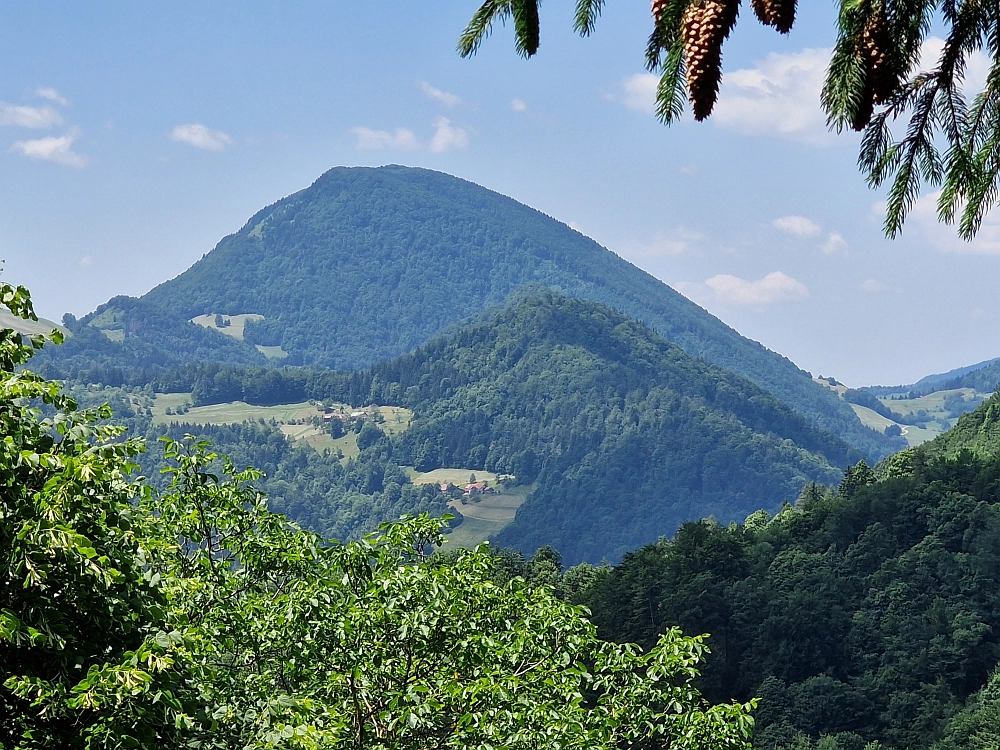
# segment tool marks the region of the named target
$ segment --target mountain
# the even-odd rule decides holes
[[[323,175],[313,185],[262,210],[181,275],[153,289],[137,304],[119,297],[77,323],[77,329],[97,326],[120,351],[119,366],[132,369],[156,363],[151,350],[130,351],[134,338],[159,349],[164,368],[185,362],[260,360],[262,351],[291,365],[337,368],[362,367],[412,350],[442,330],[498,304],[525,283],[538,283],[564,295],[601,302],[645,323],[692,354],[744,376],[769,391],[818,426],[835,433],[870,456],[882,456],[902,445],[863,426],[848,406],[788,360],[741,335],[658,280],[560,222],[504,196],[455,177],[421,169],[391,166],[379,168],[336,168]],[[87,373],[87,354],[78,341],[74,355],[70,348],[52,357],[50,374]],[[183,321],[243,316],[239,339],[225,328],[201,328]],[[218,357],[205,352],[210,341],[219,347]],[[151,328],[149,309],[162,311]],[[114,367],[113,359],[104,358],[101,367]]]
[[[864,389],[880,396],[918,394],[927,394],[942,390],[950,390],[967,387],[975,388],[979,392],[991,393],[1000,381],[1000,358],[995,358],[971,365],[953,369],[947,372],[925,376],[913,384],[890,386],[869,386]]]
[[[644,325],[602,305],[545,292],[526,297],[483,322],[471,324],[419,347],[416,351],[362,372],[346,373],[264,369],[206,371],[195,390],[195,403],[242,401],[265,403],[324,400],[355,405],[389,405],[412,410],[409,427],[380,449],[393,464],[427,472],[446,467],[508,475],[531,490],[512,523],[499,534],[496,542],[528,551],[552,544],[570,561],[615,559],[638,545],[673,533],[683,521],[711,514],[723,522],[741,518],[762,506],[773,510],[796,497],[807,482],[838,482],[842,468],[861,456],[835,435],[822,431],[750,381],[691,356]],[[379,464],[366,469],[370,492],[383,490],[383,476],[398,471]],[[295,518],[315,527],[318,509]],[[343,529],[324,527],[329,534],[341,534]]]
[[[708,657],[699,686],[711,702],[760,698],[753,746],[762,750],[953,750],[997,748],[1000,641],[1000,505],[997,494],[1000,468],[993,414],[1000,406],[995,398],[976,415],[962,416],[959,427],[932,442],[889,458],[876,472],[857,466],[837,489],[809,486],[797,502],[774,516],[760,511],[729,527],[708,521],[686,524],[672,540],[664,539],[626,556],[618,567],[575,571],[566,582],[592,581],[574,601],[588,607],[603,638],[648,645],[671,626],[689,633],[710,633]],[[979,441],[978,431],[985,423],[993,440]]]

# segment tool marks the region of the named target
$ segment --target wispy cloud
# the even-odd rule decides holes
[[[704,241],[706,237],[703,233],[681,226],[669,232],[659,232],[651,239],[647,241],[622,245],[621,251],[624,255],[630,258],[650,261],[666,257],[677,257],[689,254],[695,250],[698,244]]]
[[[519,98],[514,98],[509,102],[510,109],[516,112],[525,112],[528,108],[526,102]]]
[[[68,107],[70,103],[59,91],[51,87],[41,87],[36,90],[35,95],[40,98],[48,100],[63,107]]]
[[[781,302],[805,300],[811,295],[804,284],[780,271],[774,271],[757,280],[750,280],[729,274],[719,274],[708,279],[703,283],[712,293],[716,300],[725,304],[758,308]]]
[[[87,165],[87,157],[73,151],[72,147],[78,135],[75,131],[60,137],[47,137],[38,139],[17,141],[12,145],[10,151],[36,161],[46,161],[65,166],[81,168]]]
[[[912,235],[925,239],[934,247],[942,252],[963,255],[1000,255],[1000,216],[996,210],[987,214],[975,239],[970,242],[962,239],[958,234],[956,226],[943,224],[938,220],[937,205],[941,192],[937,191],[920,196],[914,204],[904,226],[904,235]],[[880,220],[885,218],[886,206],[884,200],[874,204],[873,212]]]
[[[233,144],[233,138],[223,131],[211,129],[202,123],[180,124],[173,128],[170,134],[170,138],[177,142],[186,144],[202,150],[220,151]]]
[[[831,232],[824,243],[820,245],[820,250],[826,255],[848,255],[848,244],[841,234],[836,232]]]
[[[392,133],[382,130],[377,130],[365,127],[357,127],[350,130],[356,136],[356,148],[363,150],[413,150],[418,149],[420,145],[414,133],[408,129],[398,128]]]
[[[820,226],[806,217],[795,215],[780,217],[774,220],[771,224],[776,228],[787,233],[798,236],[815,236],[819,234],[821,230]]]
[[[780,136],[817,144],[831,143],[834,136],[828,131],[820,104],[820,95],[831,53],[830,48],[815,48],[792,53],[770,53],[753,68],[739,69],[724,74],[719,98],[712,119],[717,125],[747,134]]]
[[[37,129],[47,129],[62,124],[63,118],[57,110],[49,106],[35,107],[11,104],[6,102],[0,102],[0,126],[10,126]]]
[[[881,293],[889,290],[889,286],[882,282],[872,278],[869,278],[860,285],[861,290],[871,293]]]
[[[421,91],[429,98],[439,102],[450,108],[456,106],[461,103],[461,97],[436,87],[421,79],[417,84]]]
[[[620,80],[619,89],[614,95],[606,97],[617,102],[632,110],[649,114],[653,114],[655,110],[655,98],[659,79],[656,75],[648,73],[638,73]]]
[[[466,148],[469,143],[468,133],[462,128],[453,126],[448,118],[440,117],[435,120],[435,132],[430,143],[430,150],[435,153],[440,153],[452,150]]]

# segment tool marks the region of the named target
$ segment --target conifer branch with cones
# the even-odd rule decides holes
[[[859,163],[873,187],[890,184],[885,234],[895,237],[924,185],[941,188],[937,214],[943,223],[957,223],[961,237],[971,240],[978,232],[985,214],[1000,201],[1000,10],[997,0],[838,0],[837,39],[820,99],[829,127],[838,132],[847,128],[864,132]],[[688,104],[699,122],[712,114],[722,82],[722,47],[737,22],[740,0],[650,0],[653,26],[646,48],[646,68],[658,75],[655,114],[666,125],[679,120]],[[516,51],[529,58],[539,50],[538,0],[482,0],[459,41],[460,54],[472,56],[497,22],[513,21]],[[748,0],[757,21],[787,35],[796,21],[796,0]],[[584,37],[592,33],[606,0],[577,0],[573,28]],[[982,52],[990,70],[980,91],[966,96],[966,73],[973,55]],[[938,59],[921,61],[921,53],[932,32],[945,36]],[[893,120],[909,118],[898,141],[890,126]]]

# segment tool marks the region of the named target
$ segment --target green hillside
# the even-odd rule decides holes
[[[438,466],[470,466],[514,475],[523,483],[539,483],[497,542],[529,551],[549,543],[571,561],[615,558],[640,544],[673,532],[684,520],[713,514],[726,523],[759,506],[777,508],[783,500],[794,498],[807,481],[835,481],[844,466],[857,456],[840,439],[818,430],[751,382],[694,358],[644,326],[601,305],[549,295],[528,299],[488,322],[477,325],[371,371],[372,395],[385,403],[397,392],[415,415],[411,428],[399,437],[398,459],[422,469]]]
[[[614,559],[643,543],[674,532],[683,521],[712,514],[722,522],[741,518],[758,507],[777,508],[810,481],[838,482],[841,468],[859,459],[860,454],[834,435],[819,430],[750,381],[691,356],[649,328],[597,303],[570,299],[545,291],[497,312],[489,320],[463,327],[410,353],[362,372],[203,367],[195,382],[194,393],[138,407],[146,421],[134,423],[152,439],[174,421],[171,435],[189,430],[221,443],[219,450],[266,469],[267,488],[277,507],[302,523],[335,538],[353,538],[402,512],[433,507],[437,479],[430,495],[413,487],[413,477],[442,475],[437,469],[461,469],[455,477],[505,475],[505,493],[526,498],[523,503],[500,502],[505,516],[487,530],[463,530],[461,538],[480,538],[501,528],[496,541],[530,552],[547,544],[558,548],[569,561]],[[318,440],[316,406],[301,411],[307,402],[346,412],[377,404],[385,414],[406,414],[405,425],[367,424],[360,433],[344,435],[337,418],[327,428],[339,427],[334,440]],[[221,426],[244,419],[260,423],[248,432]],[[170,400],[174,417],[159,409]],[[439,498],[440,511],[450,497]]]
[[[313,185],[259,212],[237,233],[227,237],[186,272],[149,292],[141,302],[159,310],[175,329],[169,337],[159,330],[155,341],[131,321],[141,310],[121,298],[81,322],[82,327],[97,323],[122,333],[123,366],[136,367],[152,358],[127,350],[133,338],[170,350],[159,355],[165,361],[247,361],[259,356],[253,345],[288,354],[282,364],[335,368],[359,368],[412,350],[442,330],[498,304],[527,282],[540,284],[568,296],[600,302],[644,322],[691,353],[744,376],[773,393],[813,423],[840,436],[870,456],[882,456],[903,444],[864,428],[851,409],[788,360],[743,337],[669,287],[558,221],[515,201],[461,179],[426,170],[392,166],[380,168],[336,168],[323,175]],[[218,356],[184,347],[211,331],[183,321],[204,316],[264,316],[259,320],[244,318],[243,342],[222,336],[212,339],[220,348]],[[120,315],[111,328],[97,318]],[[77,373],[86,370],[79,360],[70,369]],[[55,362],[52,375],[68,369]]]
[[[220,370],[196,387],[195,401],[293,402],[307,398],[352,403],[398,405],[414,412],[408,429],[393,439],[392,461],[424,472],[447,466],[515,475],[517,484],[538,486],[497,540],[528,551],[550,543],[572,561],[615,558],[637,545],[672,532],[685,520],[711,514],[728,521],[760,506],[774,508],[797,495],[807,481],[837,481],[839,469],[861,456],[837,437],[821,431],[749,381],[689,355],[647,327],[601,305],[547,293],[525,299],[485,322],[469,326],[362,373],[255,370]]]
[[[669,627],[710,634],[711,655],[700,686],[712,700],[760,698],[754,747],[770,750],[859,750],[880,741],[882,750],[996,748],[1000,649],[1000,597],[996,583],[1000,573],[1000,395],[993,396],[948,432],[916,448],[892,456],[873,470],[855,466],[836,489],[809,485],[795,504],[774,515],[760,511],[729,527],[710,520],[685,524],[673,539],[663,539],[625,556],[620,566],[569,570],[561,587],[590,610],[604,638],[648,644]]]

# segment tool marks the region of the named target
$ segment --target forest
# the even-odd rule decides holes
[[[404,356],[361,372],[226,368],[217,365],[188,370],[195,405],[242,400],[259,405],[307,400],[408,407],[414,414],[408,430],[390,438],[370,423],[358,435],[360,454],[344,466],[303,445],[293,445],[271,425],[192,427],[175,415],[173,427],[154,426],[149,418],[122,411],[134,433],[154,442],[164,433],[177,440],[188,431],[211,441],[241,464],[265,471],[264,486],[279,511],[322,535],[350,541],[405,512],[444,511],[444,500],[433,488],[410,485],[404,466],[421,472],[449,466],[509,475],[530,493],[511,525],[502,531],[497,542],[530,552],[546,544],[556,546],[568,562],[612,560],[695,517],[712,514],[722,521],[739,520],[760,507],[776,510],[810,482],[837,482],[844,467],[863,457],[835,436],[817,429],[753,383],[694,358],[643,325],[601,305],[540,290],[483,322],[462,327]],[[155,476],[157,450],[142,459],[144,473]]]
[[[364,369],[411,351],[452,327],[467,324],[542,287],[570,297],[601,303],[649,326],[688,353],[753,381],[821,429],[835,433],[872,461],[905,447],[905,442],[864,428],[848,405],[787,359],[746,338],[657,279],[564,224],[514,200],[452,176],[423,169],[390,166],[378,168],[334,168],[308,187],[262,210],[182,274],[137,299],[118,296],[80,320],[65,320],[72,334],[64,347],[42,352],[36,367],[49,377],[115,385],[191,388],[168,382],[178,368],[207,363],[263,367],[270,364],[255,347],[279,347],[287,356],[276,364],[313,369]],[[242,340],[189,322],[198,315],[262,314],[263,318],[246,324]]]

